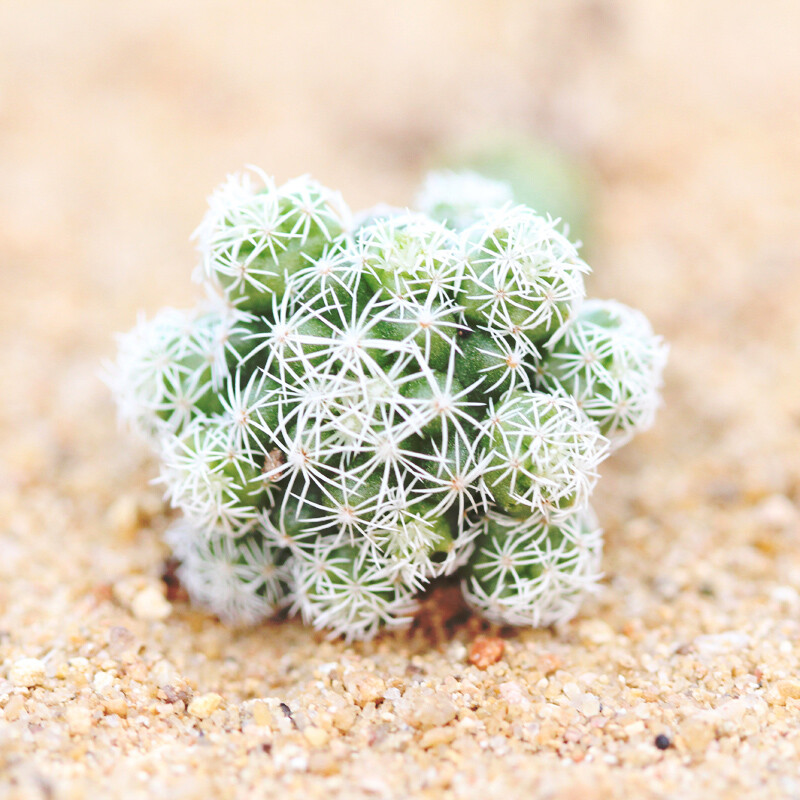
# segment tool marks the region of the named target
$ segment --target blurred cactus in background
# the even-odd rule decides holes
[[[304,176],[280,186],[257,170],[232,177],[210,197],[208,212],[197,232],[201,260],[195,275],[210,298],[193,311],[164,310],[120,337],[118,358],[107,372],[123,420],[147,437],[158,457],[168,500],[184,514],[166,536],[180,562],[179,575],[191,597],[230,623],[254,623],[284,609],[335,635],[359,640],[410,621],[416,594],[437,576],[460,574],[468,604],[495,622],[542,626],[570,619],[599,577],[602,535],[588,502],[606,454],[652,423],[667,349],[640,313],[614,302],[584,301],[584,276],[590,271],[556,221],[517,203],[510,185],[467,172],[429,175],[419,194],[417,212],[380,207],[353,218],[339,194]]]
[[[449,143],[447,150],[434,160],[435,169],[463,175],[471,175],[475,178],[504,188],[506,198],[559,220],[562,231],[573,241],[590,243],[592,238],[592,210],[595,190],[593,173],[588,166],[551,142],[519,132],[504,131],[484,134],[455,144]],[[495,194],[487,197],[491,202],[476,205],[500,205]],[[469,197],[469,187],[462,181],[458,191]],[[425,199],[423,190],[419,199]]]

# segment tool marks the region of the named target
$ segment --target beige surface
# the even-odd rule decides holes
[[[787,2],[431,2],[375,3],[47,2],[0,3],[0,375],[0,797],[252,797],[252,788],[286,797],[518,797],[797,796],[800,743],[800,314],[800,80],[797,5]],[[559,631],[505,631],[504,657],[483,672],[465,661],[482,623],[465,615],[451,589],[437,590],[414,630],[357,647],[328,642],[291,621],[233,633],[174,596],[170,606],[160,601],[164,516],[157,491],[147,484],[155,468],[116,428],[110,399],[96,377],[99,359],[112,354],[111,332],[131,326],[137,309],[191,302],[193,253],[187,238],[203,211],[204,196],[227,172],[253,161],[282,179],[306,170],[342,190],[352,205],[405,201],[431,151],[451,139],[491,125],[541,131],[587,159],[601,179],[591,289],[641,306],[673,343],[664,410],[655,429],[607,463],[596,503],[608,532],[605,584],[578,620]],[[663,731],[674,745],[662,753],[653,741]]]

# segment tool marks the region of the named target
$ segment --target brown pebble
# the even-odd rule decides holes
[[[101,583],[92,587],[91,594],[94,599],[98,604],[110,601],[113,596],[112,585],[108,583]]]
[[[505,645],[504,641],[498,637],[488,637],[480,636],[475,639],[470,648],[467,661],[483,671],[493,664],[499,661],[504,653]]]
[[[177,569],[181,562],[174,558],[168,558],[164,563],[161,576],[161,580],[165,587],[165,595],[168,602],[175,603],[188,602],[189,596],[187,592],[180,582],[177,576]]]

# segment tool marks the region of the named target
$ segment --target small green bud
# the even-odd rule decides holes
[[[318,539],[312,553],[306,558],[295,559],[293,567],[294,597],[294,610],[300,612],[304,620],[318,628],[327,628],[333,636],[344,635],[347,641],[372,638],[382,627],[399,627],[409,624],[414,607],[413,592],[387,571],[386,566],[373,560],[368,549],[341,543],[338,536],[323,536]]]
[[[520,518],[540,515],[547,519],[558,517],[573,507],[580,507],[586,502],[597,479],[597,467],[607,453],[608,443],[600,434],[595,424],[588,420],[571,397],[535,392],[515,391],[502,399],[485,424],[484,452],[488,454],[487,484],[497,504],[507,513]]]
[[[448,229],[422,215],[407,214],[378,219],[359,229],[356,250],[358,262],[363,266],[364,278],[370,287],[387,299],[398,298],[402,300],[424,300],[430,293],[443,300],[451,298],[458,268],[458,258],[453,235]]]
[[[233,176],[209,198],[209,210],[197,233],[205,279],[218,287],[237,308],[244,311],[267,312],[274,299],[283,297],[289,277],[322,256],[349,225],[350,213],[338,194],[307,177],[295,179],[278,188],[270,178],[256,172],[264,185],[257,189],[248,175]]]
[[[485,516],[477,525],[479,531],[472,556],[466,569],[462,588],[469,604],[489,619],[499,624],[545,626],[566,621],[573,616],[585,594],[593,589],[600,577],[599,566],[602,544],[602,535],[592,511],[588,510],[563,519],[556,527],[532,518],[524,521],[493,512]]]
[[[515,207],[487,213],[482,219],[463,233],[466,261],[458,297],[467,318],[473,323],[487,329],[521,333],[534,345],[543,345],[555,338],[573,316],[577,305],[584,297],[583,276],[589,269],[579,257],[575,246],[555,228],[554,223],[523,207]]]
[[[200,531],[183,521],[174,525],[166,534],[167,541],[182,562],[178,569],[178,576],[194,602],[207,608],[229,624],[251,625],[272,616],[288,604],[291,578],[288,567],[289,551],[275,547],[256,529],[236,538],[220,530]]]
[[[562,390],[574,396],[585,413],[597,423],[602,433],[610,439],[614,447],[624,444],[637,432],[647,429],[652,423],[660,400],[661,374],[666,361],[667,349],[662,339],[654,334],[648,320],[639,312],[615,301],[590,300],[585,303],[575,321],[547,355],[543,363],[543,375],[539,382],[544,387]]]

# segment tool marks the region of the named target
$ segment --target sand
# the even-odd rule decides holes
[[[236,7],[210,2],[30,2],[0,6],[0,501],[0,796],[11,798],[177,798],[279,796],[300,798],[769,797],[800,795],[800,374],[799,51],[793,36],[800,14],[788,3],[499,2],[265,3]],[[286,620],[236,632],[186,603],[158,538],[169,523],[148,455],[116,426],[114,407],[96,373],[114,348],[111,333],[131,327],[137,310],[193,303],[191,231],[202,213],[205,195],[227,172],[255,162],[282,179],[307,171],[342,190],[353,206],[406,201],[423,169],[446,144],[485,128],[520,128],[547,136],[589,164],[597,179],[594,231],[587,247],[593,295],[614,296],[642,308],[673,347],[658,425],[605,464],[595,503],[608,535],[602,587],[576,620],[558,630],[500,630],[467,613],[453,584],[434,588],[411,630],[349,647]]]

